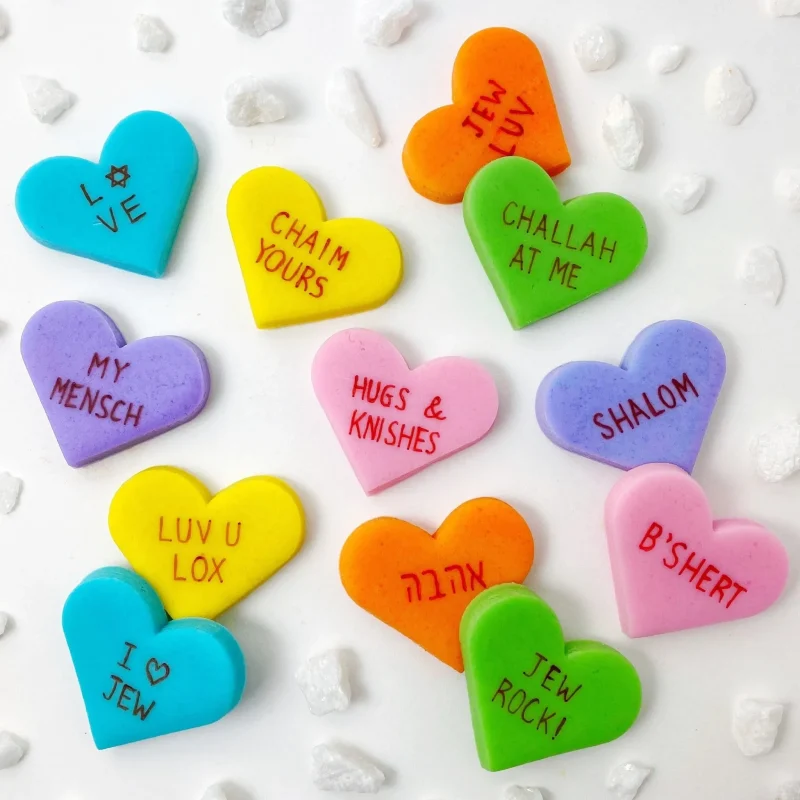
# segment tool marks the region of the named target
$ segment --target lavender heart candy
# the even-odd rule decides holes
[[[625,470],[649,463],[671,463],[691,473],[725,376],[726,358],[722,344],[710,330],[691,321],[673,320],[658,322],[644,329],[631,344],[619,367],[599,362],[570,362],[551,371],[540,384],[536,399],[536,416],[545,435],[562,448]]]
[[[22,357],[66,461],[70,466],[80,467],[160,434],[194,418],[205,405],[210,387],[208,367],[202,351],[186,339],[174,336],[149,337],[128,345],[112,320],[100,309],[82,302],[63,301],[48,305],[36,312],[26,325],[21,338]]]

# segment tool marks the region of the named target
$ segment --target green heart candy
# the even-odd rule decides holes
[[[625,733],[635,721],[641,708],[641,685],[633,665],[618,652],[600,643],[588,641],[565,642],[560,624],[551,608],[525,586],[503,584],[484,591],[471,602],[461,621],[460,634],[474,730],[480,762],[486,770],[498,771],[556,755],[609,742]]]
[[[474,247],[513,327],[518,329],[563,310],[624,280],[638,267],[647,249],[647,229],[642,215],[630,202],[615,194],[599,193],[584,195],[562,203],[556,186],[546,172],[533,161],[517,157],[506,157],[492,162],[475,174],[465,193],[463,207],[465,223]]]

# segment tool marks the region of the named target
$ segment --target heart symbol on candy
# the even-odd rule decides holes
[[[238,481],[212,497],[207,488],[191,474],[172,467],[154,467],[134,475],[119,488],[111,502],[108,522],[112,537],[135,571],[153,585],[171,618],[196,617],[215,618],[269,578],[297,554],[304,540],[304,514],[299,498],[285,482],[269,476],[255,476]]]
[[[565,449],[622,469],[628,469],[648,463],[672,463],[691,473],[725,377],[726,361],[723,345],[711,331],[693,322],[674,320],[658,322],[644,329],[630,346],[619,367],[600,362],[571,362],[555,369],[544,378],[537,392],[535,414],[546,437]]]
[[[246,671],[244,658],[236,639],[222,626],[205,618],[170,621],[155,592],[141,577],[126,569],[108,567],[93,572],[71,592],[63,609],[62,624],[84,701],[95,745],[100,750],[213,723],[237,706],[244,688]]]
[[[491,375],[479,364],[464,358],[451,357],[435,359],[411,371],[393,345],[377,333],[363,329],[349,329],[331,336],[317,352],[312,365],[312,381],[314,390],[361,485],[368,494],[382,490],[430,465],[475,443],[488,433],[496,418],[499,403],[497,390]]]
[[[430,112],[415,123],[404,146],[403,165],[412,187],[424,197],[439,203],[456,203],[461,201],[468,183],[479,169],[495,159],[515,154],[538,163],[552,176],[569,167],[570,158],[542,58],[534,42],[518,31],[498,27],[479,31],[466,40],[457,54],[452,77],[452,104]]]
[[[543,600],[524,586],[500,585],[481,593],[468,607],[461,622],[461,638],[474,732],[481,765],[487,770],[498,771],[567,752],[603,744],[622,736],[634,723],[641,708],[641,684],[633,665],[616,650],[595,641],[565,641],[557,616]]]
[[[47,247],[87,258],[150,277],[161,277],[165,271],[198,168],[197,150],[187,130],[174,118],[161,112],[143,111],[124,118],[114,129],[106,141],[98,164],[79,158],[63,156],[49,158],[34,165],[21,177],[16,194],[16,209],[21,222],[31,237]]]
[[[534,557],[534,541],[527,523],[510,505],[493,498],[478,498],[462,504],[451,513],[433,535],[404,520],[385,517],[374,519],[360,526],[347,538],[340,557],[340,574],[345,590],[359,606],[415,642],[437,658],[460,672],[464,670],[459,637],[460,620],[470,601],[479,593],[498,583],[522,582],[530,571]]]
[[[463,208],[465,224],[477,254],[513,327],[519,329],[570,307],[625,280],[640,264],[647,249],[647,229],[642,215],[628,200],[611,193],[587,194],[562,203],[557,188],[544,169],[526,159],[510,157],[489,164],[476,174],[466,191]]]
[[[613,488],[606,502],[605,521],[612,570],[621,624],[624,632],[631,637],[641,637],[751,617],[770,607],[781,595],[788,577],[788,556],[780,540],[760,524],[744,519],[713,520],[708,501],[701,487],[681,469],[670,464],[649,464],[631,470]]]
[[[391,231],[376,222],[362,219],[338,219],[326,221],[324,208],[314,189],[296,174],[278,167],[264,167],[248,172],[236,181],[228,196],[227,216],[255,323],[260,328],[273,328],[356,313],[378,307],[392,296],[402,280],[402,256],[399,244]]]
[[[209,392],[210,382],[207,364],[202,352],[188,340],[174,336],[151,337],[128,344],[112,320],[98,308],[82,302],[62,301],[45,306],[33,315],[24,328],[21,339],[22,357],[65,459],[70,466],[79,467],[151,438],[192,419],[204,408]]]

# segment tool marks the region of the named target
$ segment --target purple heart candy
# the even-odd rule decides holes
[[[672,463],[691,473],[725,376],[726,360],[722,344],[711,331],[693,322],[675,320],[656,323],[641,331],[626,353],[620,367],[598,362],[570,362],[550,372],[541,383],[536,397],[536,415],[543,432],[555,443],[565,449],[626,470],[648,463]]]
[[[70,466],[79,467],[155,436],[192,419],[202,410],[208,397],[210,382],[206,360],[199,348],[184,338],[172,336],[146,338],[128,345],[113,321],[100,309],[82,302],[64,301],[51,304],[39,310],[26,324],[21,340],[22,357],[66,461]]]

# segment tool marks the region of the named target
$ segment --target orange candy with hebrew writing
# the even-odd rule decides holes
[[[470,180],[481,167],[502,156],[515,155],[535,161],[553,177],[567,168],[571,161],[543,61],[536,45],[524,34],[508,28],[489,28],[476,33],[466,40],[459,51],[454,65],[452,90],[453,104],[429,112],[415,124],[406,141],[403,153],[403,165],[409,180],[415,190],[426,198],[441,203],[459,203]]]
[[[472,599],[485,588],[504,583],[521,583],[529,573],[534,557],[534,543],[531,531],[522,516],[509,505],[495,498],[477,498],[462,504],[451,513],[433,535],[406,521],[388,517],[376,518],[361,525],[348,538],[341,552],[340,573],[345,590],[358,605],[415,642],[440,660],[459,671],[464,669],[459,638],[459,627],[462,615]]]

